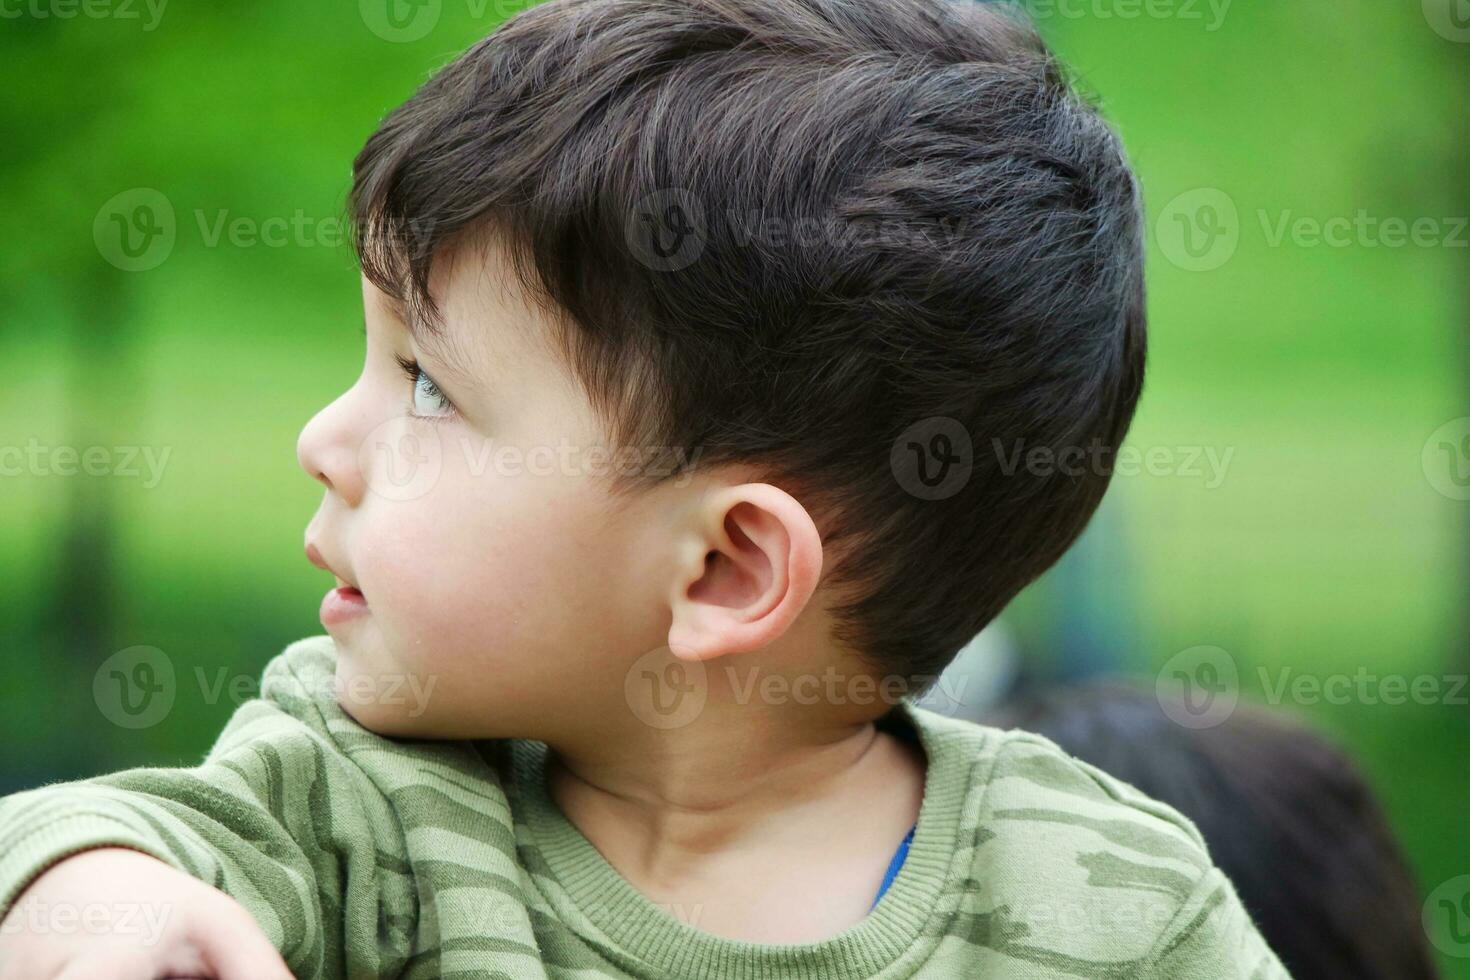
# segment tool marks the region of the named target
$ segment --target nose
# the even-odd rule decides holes
[[[307,474],[338,495],[350,507],[361,502],[365,488],[364,477],[359,465],[357,449],[361,441],[360,413],[356,412],[353,405],[355,386],[318,412],[303,428],[298,438],[297,449],[298,463]]]
[[[309,562],[316,567],[325,571],[331,571],[331,570],[315,544],[308,541],[305,545],[304,551]]]

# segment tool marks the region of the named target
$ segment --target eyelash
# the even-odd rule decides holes
[[[416,360],[395,354],[395,360],[410,383],[410,413],[413,417],[431,421],[442,421],[453,416],[456,411],[452,402],[432,378],[427,375]],[[421,415],[413,411],[414,395],[421,383],[425,385],[427,395],[442,402],[447,408],[444,415]]]

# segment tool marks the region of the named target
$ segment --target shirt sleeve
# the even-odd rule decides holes
[[[1197,883],[1152,950],[1140,975],[1151,980],[1291,980],[1289,973],[1266,943],[1241,902],[1231,883],[1219,869],[1212,867]]]
[[[231,895],[252,914],[298,977],[397,974],[408,954],[409,939],[403,919],[378,910],[412,910],[415,899],[404,867],[402,833],[383,792],[358,768],[333,737],[333,728],[353,725],[329,693],[331,660],[323,660],[322,637],[298,642],[270,662],[263,675],[260,696],[241,705],[201,765],[191,768],[140,768],[19,793],[0,800],[0,918],[35,877],[60,860],[87,849],[116,845],[142,851]]]

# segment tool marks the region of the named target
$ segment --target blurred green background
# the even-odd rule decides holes
[[[384,2],[272,3],[10,0],[0,21],[0,211],[7,229],[0,271],[0,446],[12,449],[0,487],[0,792],[131,765],[197,762],[240,698],[219,680],[250,679],[290,640],[313,632],[325,578],[301,557],[302,532],[320,494],[294,463],[298,428],[355,377],[361,356],[358,280],[338,222],[352,158],[379,118],[428,75],[515,9],[507,0],[429,0],[390,19]],[[1149,678],[1174,654],[1202,644],[1225,648],[1239,666],[1243,696],[1261,701],[1282,673],[1450,677],[1467,674],[1467,507],[1461,498],[1470,286],[1470,207],[1470,5],[1461,0],[1298,0],[1230,4],[1220,0],[1035,0],[1032,10],[1045,33],[1120,128],[1144,184],[1150,214],[1151,368],[1131,445],[1163,452],[1158,473],[1121,476],[1082,550],[1017,601],[1007,619],[1034,673],[1062,676],[1113,665]],[[1281,706],[1322,726],[1354,751],[1381,794],[1425,892],[1470,870],[1470,690],[1431,704],[1328,703],[1287,696]],[[141,644],[163,649],[180,671],[168,721],[133,730],[108,722],[92,691],[97,667],[115,651]],[[124,447],[147,447],[162,473],[68,475],[14,463],[28,446],[104,447],[115,471],[127,464]],[[113,222],[163,198],[174,228],[137,257],[123,253]],[[1220,477],[1187,457],[1194,451],[1230,454]],[[1470,958],[1443,957],[1448,976],[1470,977]]]

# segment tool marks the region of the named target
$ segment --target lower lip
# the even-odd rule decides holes
[[[323,625],[329,627],[365,614],[369,608],[363,595],[359,590],[349,587],[340,587],[327,592],[323,599],[320,609],[320,619]]]

